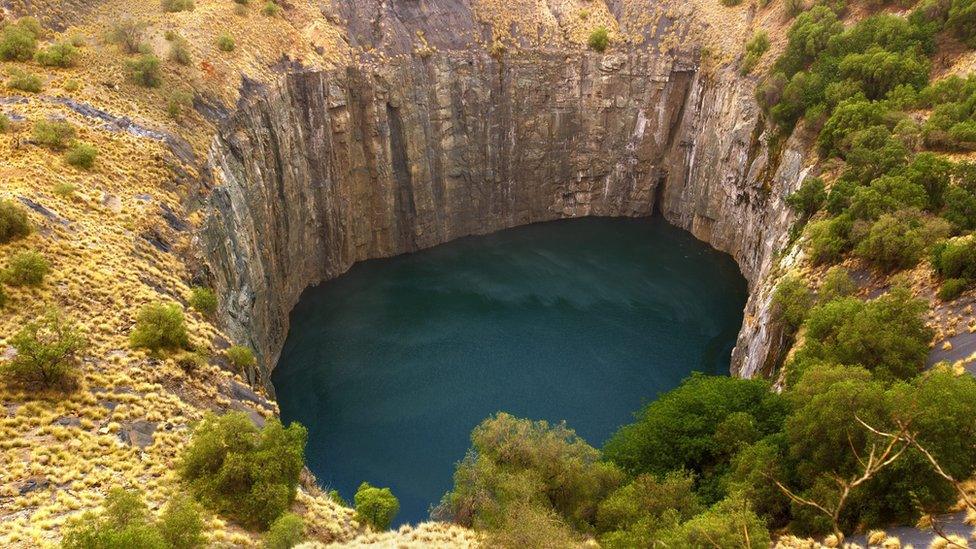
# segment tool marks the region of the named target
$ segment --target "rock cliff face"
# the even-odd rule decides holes
[[[287,334],[289,312],[305,287],[342,274],[356,261],[413,251],[464,236],[535,222],[578,216],[647,216],[658,208],[666,218],[736,258],[752,290],[732,369],[744,376],[768,371],[769,358],[778,352],[778,333],[769,326],[768,277],[791,220],[781,198],[797,185],[802,169],[802,154],[789,143],[781,155],[767,155],[750,84],[731,73],[703,77],[691,51],[671,54],[588,54],[526,53],[498,58],[471,52],[408,59],[338,72],[299,72],[286,76],[278,86],[245,99],[211,146],[210,161],[216,182],[202,239],[230,333],[258,350],[264,371],[252,373],[256,381],[265,380]]]

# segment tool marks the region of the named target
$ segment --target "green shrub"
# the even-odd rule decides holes
[[[970,236],[946,241],[935,246],[932,253],[932,264],[936,271],[944,278],[963,278],[976,280],[976,238]]]
[[[6,306],[8,299],[6,292],[1,282],[0,285],[0,309],[2,309]]]
[[[76,142],[66,154],[65,159],[71,165],[88,170],[92,168],[98,153],[97,149],[93,146],[87,143],[81,142]]]
[[[846,215],[810,223],[807,228],[807,240],[805,246],[806,251],[814,263],[830,263],[840,260],[845,252],[851,248],[850,235],[853,224],[852,219]]]
[[[782,319],[790,330],[794,331],[801,325],[813,303],[813,295],[811,291],[801,278],[794,275],[787,275],[777,284],[773,295],[773,303],[775,307],[777,319]]]
[[[264,544],[265,549],[290,549],[301,543],[303,539],[303,535],[304,523],[300,516],[292,513],[285,513],[273,522],[267,534],[265,535]]]
[[[880,379],[910,379],[924,368],[932,332],[926,325],[922,316],[927,307],[925,302],[913,298],[907,290],[897,288],[882,296],[867,302],[851,297],[834,300],[812,308],[805,323],[807,331],[803,346],[796,353],[800,359],[840,364],[857,364],[865,367]]]
[[[183,312],[179,305],[173,304],[168,305],[157,303],[143,307],[137,317],[135,326],[130,335],[130,344],[136,348],[145,348],[153,351],[166,350],[174,350],[186,347],[189,342]]]
[[[29,235],[32,229],[26,211],[12,201],[0,199],[0,244],[5,244],[17,239],[25,237]]]
[[[272,0],[268,0],[263,6],[261,11],[264,16],[270,17],[274,17],[278,15],[281,11],[281,7],[277,3]]]
[[[150,53],[146,53],[141,55],[135,60],[127,62],[128,77],[134,82],[145,87],[158,87],[162,81],[161,61],[154,55]]]
[[[946,280],[941,284],[937,294],[938,299],[945,301],[952,301],[958,297],[968,288],[970,281],[966,279],[958,278],[951,278]]]
[[[787,16],[791,18],[795,17],[803,12],[804,8],[804,0],[785,0],[785,12]]]
[[[762,57],[770,47],[770,41],[767,33],[763,31],[756,31],[751,40],[746,44],[745,49],[746,54],[742,64],[741,73],[746,74],[752,71]]]
[[[216,293],[211,288],[197,286],[192,288],[190,297],[188,301],[191,307],[200,312],[206,316],[211,316],[216,312],[218,304]]]
[[[56,149],[63,149],[76,135],[76,129],[69,123],[62,120],[40,120],[35,123],[33,128],[32,137],[34,141],[41,145]]]
[[[204,367],[208,364],[207,358],[199,352],[184,351],[175,356],[175,361],[178,367],[186,373],[190,374]]]
[[[68,79],[70,80],[66,80],[62,87],[66,91],[70,93],[78,91],[82,87],[78,80],[72,79]]]
[[[183,66],[189,66],[192,62],[192,55],[189,46],[189,44],[184,38],[176,37],[171,42],[169,54],[169,59]]]
[[[174,12],[189,11],[194,9],[194,0],[162,0],[161,5],[164,12]]]
[[[30,251],[16,253],[9,259],[7,267],[3,273],[3,278],[6,283],[12,286],[39,286],[43,283],[45,276],[50,272],[50,262],[39,253]]]
[[[38,63],[45,66],[60,67],[65,68],[74,66],[77,62],[78,54],[77,48],[68,41],[56,43],[43,50],[37,52],[35,58]]]
[[[786,201],[793,211],[805,218],[808,218],[817,212],[823,205],[827,197],[823,180],[816,177],[807,177],[796,191],[786,197]]]
[[[718,503],[709,510],[674,528],[663,536],[663,547],[734,547],[752,549],[763,549],[771,545],[771,538],[764,521],[753,512],[748,501],[741,498],[729,498]]]
[[[63,384],[71,379],[79,364],[79,355],[87,346],[87,341],[79,332],[74,324],[56,310],[49,310],[40,318],[27,324],[10,340],[10,345],[17,350],[17,355],[3,367],[2,373],[18,382],[30,385],[36,384],[46,387]]]
[[[43,84],[41,78],[35,74],[26,72],[19,69],[13,69],[8,72],[10,77],[6,83],[9,88],[32,93],[39,93],[43,88]]]
[[[916,212],[903,210],[892,214],[884,214],[872,225],[864,239],[856,246],[855,251],[857,255],[888,271],[913,267],[926,253],[933,242],[946,237],[949,233],[949,225],[945,220],[923,216]]]
[[[56,184],[53,190],[54,194],[62,198],[68,198],[72,197],[79,187],[70,183],[64,182],[60,182]]]
[[[818,297],[823,303],[834,299],[851,296],[857,291],[857,285],[846,269],[840,266],[833,266],[826,272],[818,292]]]
[[[637,476],[633,481],[611,493],[599,506],[596,523],[602,545],[609,548],[620,547],[653,547],[659,539],[659,531],[681,523],[698,514],[702,509],[694,490],[694,476],[681,471],[673,471],[659,479],[653,475],[645,474]]]
[[[375,488],[364,481],[358,488],[354,498],[357,521],[358,520],[369,525],[374,529],[380,531],[389,529],[393,519],[399,511],[400,506],[398,500],[392,493],[389,488]]]
[[[245,413],[233,412],[220,416],[208,415],[196,426],[190,442],[181,457],[180,473],[194,495],[208,507],[248,527],[266,528],[287,510],[295,498],[299,476],[302,470],[307,432],[300,424],[293,423],[286,429],[277,418],[271,418],[260,432]]]
[[[126,52],[132,54],[139,53],[143,45],[142,40],[147,24],[144,22],[129,18],[130,19],[124,19],[113,25],[107,37],[109,42],[117,44]]]
[[[192,96],[190,93],[179,90],[174,90],[167,96],[167,112],[170,117],[176,119],[180,118],[186,110],[192,107]]]
[[[750,443],[780,430],[786,414],[786,406],[780,395],[770,391],[768,382],[761,380],[747,380],[728,377],[693,374],[677,388],[664,394],[637,413],[635,422],[620,428],[605,444],[603,455],[633,475],[648,473],[658,475],[682,469],[698,475],[699,496],[707,503],[717,502],[725,497],[722,477],[731,456],[739,443]],[[716,434],[722,432],[722,444],[716,439]],[[743,429],[743,413],[748,421]]]
[[[218,38],[216,43],[219,50],[226,52],[232,52],[235,48],[235,42],[233,37],[226,33],[222,33]]]
[[[144,501],[141,492],[125,490],[117,487],[110,490],[101,513],[87,512],[68,524],[61,546],[65,549],[104,549],[128,547],[147,549],[193,549],[203,547],[206,541],[203,535],[203,523],[196,505],[186,497],[178,496],[167,504],[159,520],[155,520]]]
[[[605,26],[599,26],[591,32],[587,42],[588,46],[595,51],[602,53],[606,50],[610,43],[609,32]]]
[[[6,115],[0,112],[0,133],[6,133],[11,128],[11,123],[10,118]]]
[[[15,23],[6,26],[0,29],[0,60],[7,61],[27,61],[31,59],[36,51],[39,29],[30,24],[26,24],[25,18]]]
[[[240,371],[246,371],[256,366],[257,361],[251,349],[245,346],[235,345],[227,349],[225,353],[229,361]]]
[[[722,5],[726,7],[733,7],[741,4],[742,0],[721,0]]]
[[[948,15],[948,19],[945,26],[952,31],[957,37],[971,47],[976,49],[976,1],[972,0],[953,0]]]

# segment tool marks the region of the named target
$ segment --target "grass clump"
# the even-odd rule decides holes
[[[222,33],[218,38],[216,43],[219,50],[225,52],[230,52],[234,50],[236,46],[235,42],[233,37],[227,33]]]
[[[37,48],[37,40],[40,33],[40,28],[32,18],[23,18],[14,23],[6,26],[0,30],[0,60],[7,61],[29,61],[34,55]]]
[[[178,496],[168,502],[158,520],[151,513],[144,501],[141,493],[116,487],[110,490],[101,513],[87,512],[69,524],[61,544],[62,549],[91,549],[125,547],[137,547],[149,549],[192,549],[204,547],[206,540],[203,534],[204,525],[197,505],[190,499],[184,496]]]
[[[193,10],[195,6],[193,0],[162,0],[161,5],[163,11],[169,13]]]
[[[606,50],[610,43],[609,32],[605,26],[599,26],[591,32],[587,42],[588,46],[595,51],[602,53]]]
[[[0,200],[0,244],[5,244],[17,239],[25,237],[29,235],[32,229],[26,211],[21,207],[9,200]]]
[[[97,149],[93,146],[87,143],[81,142],[76,142],[66,154],[65,159],[70,165],[88,170],[92,168],[98,153]]]
[[[191,289],[191,294],[189,299],[189,303],[191,307],[206,316],[211,316],[216,312],[218,305],[218,300],[216,294],[212,289],[205,287],[195,287]]]
[[[175,361],[178,367],[187,374],[190,374],[206,366],[208,362],[206,356],[199,352],[184,351],[180,353],[175,357]]]
[[[43,66],[67,68],[77,65],[78,52],[77,48],[69,42],[65,41],[55,43],[47,48],[38,52],[35,56],[36,61]]]
[[[79,362],[79,355],[87,346],[87,340],[81,335],[76,326],[56,310],[50,310],[42,317],[26,325],[9,342],[17,351],[17,355],[0,370],[6,376],[20,383],[28,385],[39,385],[46,388],[58,385],[64,386],[66,382],[71,380]]]
[[[40,254],[32,251],[24,251],[13,255],[10,259],[7,267],[3,272],[3,279],[8,285],[15,286],[30,286],[34,287],[39,286],[43,283],[45,277],[50,271],[50,262]]]
[[[941,284],[937,294],[938,299],[945,301],[951,301],[959,297],[968,287],[971,281],[961,278],[951,278],[946,280]]]
[[[157,303],[145,306],[138,314],[135,326],[130,335],[130,344],[136,348],[145,348],[152,351],[169,350],[174,350],[186,347],[189,342],[183,311],[178,304],[165,304]]]
[[[78,189],[77,186],[70,183],[64,182],[56,183],[53,189],[53,193],[57,196],[63,198],[71,198]]]
[[[232,412],[222,416],[208,415],[197,426],[181,459],[180,474],[195,496],[209,508],[247,527],[267,528],[289,508],[295,498],[299,476],[303,467],[307,430],[299,424],[293,423],[285,428],[277,418],[270,419],[260,431],[243,412]]]
[[[240,371],[246,371],[256,366],[257,361],[252,351],[249,347],[238,345],[234,345],[227,349],[225,353],[230,363]]]
[[[54,149],[63,149],[76,135],[76,131],[74,127],[66,121],[60,120],[42,120],[35,123],[32,134],[33,140],[39,144]]]
[[[354,499],[357,520],[370,525],[373,529],[382,531],[389,529],[393,519],[399,511],[400,506],[398,499],[394,496],[389,488],[379,488],[371,486],[368,482],[363,482],[357,490]]]
[[[152,88],[158,87],[162,81],[161,63],[158,57],[151,53],[144,53],[137,58],[127,63],[127,69],[130,80],[142,86]]]
[[[43,88],[43,83],[41,79],[38,75],[18,69],[11,69],[9,72],[9,78],[6,84],[9,88],[31,93],[39,93]]]
[[[265,537],[263,545],[265,549],[290,549],[301,543],[303,540],[304,523],[300,516],[293,513],[285,513],[273,522],[268,532]]]

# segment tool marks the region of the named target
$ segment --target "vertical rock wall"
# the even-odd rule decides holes
[[[525,53],[498,59],[470,51],[339,71],[289,74],[278,87],[246,101],[228,121],[211,147],[210,162],[216,182],[202,239],[230,334],[258,350],[264,370],[252,374],[260,382],[276,361],[287,332],[289,312],[305,287],[342,274],[356,261],[413,251],[464,236],[535,222],[578,216],[647,216],[657,207],[669,220],[736,258],[753,291],[732,368],[744,376],[766,371],[779,334],[768,327],[767,277],[790,222],[781,197],[797,184],[803,156],[789,146],[770,163],[757,129],[761,125],[749,84],[730,72],[706,79],[697,72],[690,54],[596,54]]]

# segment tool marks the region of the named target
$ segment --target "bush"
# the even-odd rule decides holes
[[[189,303],[192,308],[200,312],[205,316],[212,316],[216,311],[218,306],[218,302],[216,294],[212,289],[200,286],[191,288],[191,294],[189,299]]]
[[[770,41],[767,33],[763,31],[757,31],[751,40],[746,44],[745,49],[746,54],[742,65],[741,74],[748,74],[758,63],[761,58],[770,48]]]
[[[604,547],[653,547],[659,536],[659,531],[689,519],[703,510],[694,492],[694,476],[675,470],[659,479],[653,475],[640,475],[628,484],[616,490],[600,503],[597,516],[597,531],[602,533],[600,539]]]
[[[66,154],[66,161],[71,165],[88,170],[92,168],[98,153],[97,149],[93,146],[89,144],[81,142],[76,142]]]
[[[235,345],[227,349],[225,353],[229,361],[240,371],[246,371],[256,366],[257,362],[255,357],[251,349],[245,346]]]
[[[742,0],[721,0],[722,5],[728,7],[733,7],[738,5],[741,4]]]
[[[290,507],[295,498],[299,476],[302,470],[307,432],[300,424],[293,423],[286,429],[277,418],[270,419],[260,431],[243,412],[232,412],[221,416],[207,415],[195,429],[189,444],[183,453],[179,472],[190,487],[193,494],[208,507],[248,527],[267,528]]]
[[[25,384],[38,384],[46,387],[61,385],[70,380],[79,364],[79,355],[87,346],[87,342],[74,325],[56,310],[50,310],[40,318],[27,324],[10,340],[10,345],[17,350],[17,355],[3,367],[3,374]]]
[[[236,46],[233,37],[226,33],[219,35],[216,43],[219,50],[226,52],[230,52],[234,50]]]
[[[77,190],[79,188],[77,186],[70,183],[64,182],[60,182],[55,184],[53,192],[56,196],[63,198],[71,198]]]
[[[41,51],[37,52],[35,58],[38,63],[45,66],[60,67],[65,68],[74,66],[77,62],[78,52],[76,47],[69,42],[58,42]]]
[[[857,285],[846,269],[840,266],[832,266],[825,274],[818,293],[818,298],[823,302],[829,301],[839,298],[851,296],[857,291]]]
[[[37,41],[39,30],[23,19],[15,23],[6,26],[0,29],[0,60],[7,61],[28,61],[33,57],[37,47]]]
[[[0,309],[2,309],[6,306],[8,299],[6,292],[6,291],[1,283],[0,286]]]
[[[118,44],[126,52],[131,54],[140,53],[143,46],[142,40],[144,32],[147,26],[145,22],[139,21],[132,19],[123,19],[114,25],[108,35],[108,40],[113,43]]]
[[[721,477],[727,468],[731,455],[740,443],[750,443],[780,430],[786,414],[785,403],[779,395],[770,391],[767,381],[693,374],[677,388],[664,394],[638,412],[636,422],[620,428],[605,444],[603,455],[633,475],[648,473],[658,475],[683,469],[699,476],[699,495],[708,503],[719,501],[725,496]],[[721,433],[720,439],[716,439],[716,433]]]
[[[281,12],[281,8],[275,1],[269,0],[263,5],[261,12],[264,16],[273,17],[277,16]]]
[[[0,244],[5,244],[17,239],[25,237],[29,235],[32,229],[26,211],[22,208],[11,201],[7,200],[0,200]]]
[[[819,210],[823,205],[827,197],[823,180],[816,177],[807,177],[796,191],[786,197],[786,202],[793,211],[805,218],[809,218]]]
[[[830,219],[822,220],[810,223],[807,228],[807,238],[805,249],[814,263],[830,263],[840,260],[845,252],[850,248],[850,233],[852,229],[853,222],[849,216],[843,215]]]
[[[291,549],[302,542],[304,525],[303,520],[298,515],[291,513],[285,513],[276,520],[272,524],[264,540],[264,547],[267,549]]]
[[[771,538],[764,522],[751,510],[749,502],[741,498],[730,498],[718,503],[706,512],[676,527],[665,535],[662,545],[666,547],[735,547],[751,549],[763,549],[771,545]]]
[[[888,271],[913,267],[925,254],[931,243],[946,237],[950,231],[947,221],[937,218],[929,218],[912,211],[900,211],[893,214],[884,214],[871,226],[865,238],[857,245],[855,252],[861,257]]]
[[[813,308],[805,323],[807,334],[803,345],[797,352],[797,358],[803,360],[864,366],[880,379],[910,379],[924,368],[933,332],[926,325],[922,315],[927,310],[926,302],[912,298],[907,290],[896,288],[885,295],[866,302],[851,297],[834,300]]]
[[[609,32],[605,26],[599,26],[591,32],[587,42],[588,46],[595,51],[602,53],[606,50],[610,43]]]
[[[145,87],[158,87],[162,81],[161,61],[154,55],[150,53],[145,53],[135,60],[127,62],[127,67],[129,78],[134,82]]]
[[[193,502],[179,495],[167,504],[159,521],[155,520],[143,500],[142,494],[137,491],[128,491],[117,487],[110,490],[101,513],[88,512],[68,524],[61,546],[65,549],[105,549],[127,547],[150,549],[193,549],[204,546],[206,541],[202,534],[203,524],[198,510]]]
[[[162,11],[171,13],[174,12],[189,11],[194,9],[194,0],[161,0]]]
[[[399,502],[388,488],[376,488],[363,481],[357,490],[354,499],[357,520],[370,525],[373,529],[382,531],[389,529],[393,519],[399,511]]]
[[[955,278],[976,279],[976,238],[970,236],[950,240],[935,246],[932,253],[932,264],[936,271],[944,278]]]
[[[0,112],[0,133],[5,133],[9,130],[11,126],[11,122],[8,116]]]
[[[74,139],[76,132],[75,128],[68,122],[61,120],[40,120],[35,123],[32,134],[33,140],[41,145],[56,149],[61,149],[65,147],[70,140]]]
[[[157,303],[145,306],[138,314],[135,326],[130,335],[130,344],[136,348],[145,348],[152,351],[167,350],[176,350],[187,346],[189,342],[182,310],[179,305],[175,304],[166,305]]]
[[[972,0],[953,0],[948,15],[948,19],[945,26],[952,31],[958,38],[966,43],[969,47],[976,48],[976,1]]]
[[[6,84],[9,88],[32,93],[39,93],[43,88],[43,84],[41,78],[35,74],[26,72],[18,69],[13,69],[9,71],[10,77]]]
[[[783,321],[791,331],[795,331],[801,325],[813,303],[813,295],[808,286],[798,277],[794,275],[787,275],[780,280],[775,289],[772,300],[776,310],[776,316]]]
[[[169,59],[183,66],[189,66],[192,62],[192,55],[187,41],[180,37],[174,38],[170,46]]]
[[[951,278],[945,280],[941,285],[937,293],[938,300],[947,301],[951,301],[957,298],[966,290],[970,283],[970,280],[959,278]]]
[[[17,253],[11,257],[6,268],[3,273],[3,278],[6,283],[12,286],[40,286],[43,282],[45,277],[50,271],[50,262],[38,253],[30,251],[26,251]]]

